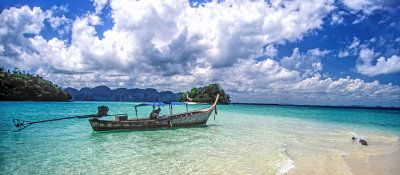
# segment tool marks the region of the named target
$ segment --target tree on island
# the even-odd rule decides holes
[[[17,68],[13,71],[3,69],[5,68],[0,67],[0,101],[68,101],[72,98],[70,94],[51,82],[38,75],[35,75],[19,71]]]
[[[230,102],[230,97],[228,93],[227,95],[221,87],[217,84],[209,84],[211,85],[197,88],[192,88],[190,92],[181,94],[179,101],[188,101],[188,96],[193,102],[208,103],[213,103],[215,100],[217,94],[220,94],[220,97],[218,101],[218,104],[229,104]]]

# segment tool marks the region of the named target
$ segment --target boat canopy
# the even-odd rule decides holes
[[[183,102],[146,102],[144,103],[139,104],[133,107],[137,108],[135,107],[146,106],[163,106],[172,105],[176,105],[187,104]]]
[[[146,102],[144,103],[139,104],[135,106],[134,106],[136,114],[137,119],[138,118],[137,111],[137,107],[146,106],[152,106],[154,111],[154,108],[157,106],[169,106],[170,111],[170,115],[172,115],[172,110],[173,106],[171,105],[177,105],[186,104],[186,108],[188,112],[188,108],[187,103],[183,102]]]

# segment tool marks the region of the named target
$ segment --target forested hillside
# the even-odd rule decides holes
[[[67,92],[62,90],[61,88],[49,81],[44,79],[38,75],[31,74],[19,71],[18,69],[13,70],[15,71],[6,70],[0,66],[0,100],[3,101],[68,101],[71,99],[71,95]]]

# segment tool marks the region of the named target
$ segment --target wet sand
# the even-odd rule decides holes
[[[352,175],[373,175],[377,174],[382,175],[398,175],[400,171],[400,166],[398,166],[400,161],[400,153],[399,136],[384,133],[368,132],[361,132],[360,130],[359,134],[368,141],[368,146],[363,146],[357,142],[350,141],[353,133],[354,132],[334,132],[330,133],[326,132],[319,132],[303,135],[305,138],[310,137],[307,139],[303,139],[300,143],[293,142],[292,147],[288,147],[288,155],[294,159],[294,167],[286,174],[319,174]],[[325,134],[323,135],[315,135],[317,134]]]
[[[345,162],[346,162],[349,168],[350,173],[348,174],[361,175],[398,175],[400,171],[400,165],[399,167],[400,159],[400,149],[397,150],[397,151],[390,153],[380,155],[363,157],[344,157]]]

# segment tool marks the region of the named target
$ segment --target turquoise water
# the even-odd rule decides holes
[[[390,152],[399,148],[400,124],[400,111],[392,110],[350,109],[285,106],[223,105],[217,106],[218,114],[215,121],[213,114],[205,126],[164,130],[120,132],[93,132],[87,119],[74,119],[35,124],[20,132],[13,132],[15,128],[12,123],[12,117],[32,121],[54,118],[97,113],[97,106],[104,105],[109,106],[111,114],[126,113],[131,117],[135,117],[133,106],[138,103],[115,102],[0,102],[0,174],[282,174],[290,172],[318,174],[321,170],[310,168],[317,160],[322,167],[326,162],[337,163],[337,167],[342,166],[341,155],[371,155]],[[355,134],[365,138],[371,146],[363,147],[349,140]],[[144,107],[139,110],[139,116],[148,116],[152,108]],[[175,106],[174,112],[186,112],[186,106]],[[189,110],[204,108],[208,105],[190,105]],[[161,113],[168,114],[168,107],[163,107]],[[342,170],[332,169],[329,171],[338,171]]]

